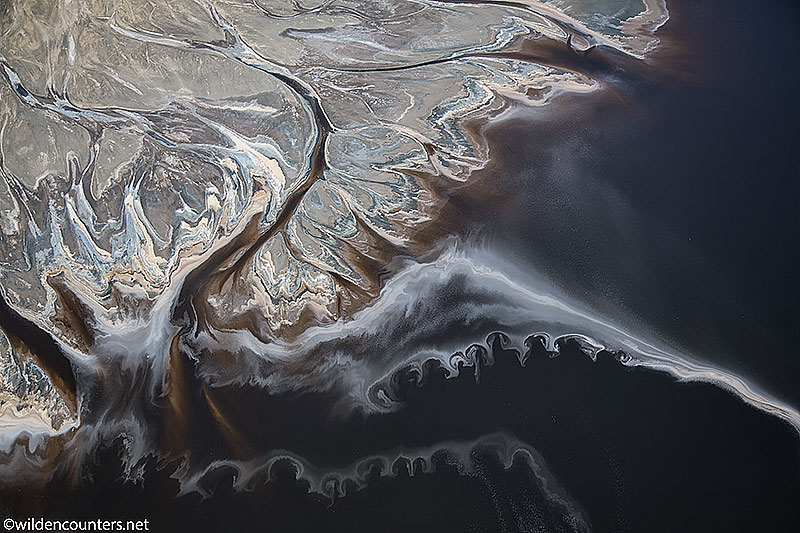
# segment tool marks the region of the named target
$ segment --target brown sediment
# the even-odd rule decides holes
[[[250,260],[263,245],[280,230],[284,230],[286,225],[296,210],[304,196],[321,177],[326,167],[325,158],[326,143],[329,134],[333,129],[318,99],[292,78],[277,73],[268,73],[285,84],[302,100],[310,107],[316,128],[316,137],[311,156],[311,164],[307,175],[299,187],[290,193],[277,215],[274,222],[264,229],[260,227],[257,216],[253,217],[245,230],[244,235],[255,234],[250,242],[237,237],[233,241],[216,252],[202,265],[187,275],[173,317],[177,318],[187,311],[185,305],[191,305],[191,298],[186,291],[197,291],[203,299],[210,293],[209,288],[213,287],[219,289],[232,274],[240,275]],[[203,287],[198,281],[211,277],[211,281]],[[232,265],[224,269],[220,269],[221,264],[232,261]],[[204,314],[195,304],[195,314]]]
[[[166,453],[168,458],[184,457],[189,453],[201,455],[208,449],[226,449],[239,457],[245,456],[248,443],[227,420],[225,414],[217,405],[214,392],[200,382],[196,375],[193,360],[181,353],[179,345],[180,339],[176,334],[170,344],[169,365],[165,381],[165,401],[160,412],[161,436],[161,451]]]
[[[231,450],[237,458],[248,458],[251,451],[256,450],[243,435],[237,427],[235,427],[229,419],[227,414],[215,398],[218,393],[207,386],[203,388],[203,393],[208,409],[217,425],[219,431]]]
[[[707,60],[707,55],[698,51],[713,45],[703,31],[687,14],[682,4],[687,0],[668,0],[669,19],[657,30],[658,46],[648,54],[644,61],[649,65],[652,71],[666,79],[702,85],[709,84],[714,78],[713,73],[715,65]]]
[[[431,201],[423,203],[419,216],[427,221],[406,228],[409,239],[401,246],[391,243],[363,221],[356,210],[350,209],[359,227],[363,242],[337,239],[344,249],[343,255],[362,278],[358,285],[324,268],[336,281],[338,297],[336,318],[346,318],[369,304],[378,295],[384,279],[391,274],[392,260],[399,256],[418,256],[426,254],[441,237],[460,230],[460,222],[466,214],[447,206],[453,191],[470,186],[426,170],[406,170],[420,182],[420,197],[427,195]],[[207,324],[221,328],[239,328],[256,332],[262,329],[247,323],[259,319],[258,314],[244,313],[253,317],[227,318],[225,324],[216,324],[209,311],[204,308],[209,297],[237,289],[237,285],[248,279],[246,271],[252,268],[252,261],[258,250],[279,233],[284,234],[305,195],[322,176],[325,169],[325,143],[329,132],[333,130],[317,100],[302,93],[302,87],[295,87],[281,77],[312,107],[317,125],[318,137],[312,156],[311,169],[300,187],[291,193],[277,215],[274,222],[264,229],[253,217],[245,231],[212,255],[205,263],[187,275],[172,320],[195,315],[194,331],[208,330]],[[478,54],[469,57],[507,58],[550,66],[589,77],[599,76],[612,65],[619,66],[619,61],[627,61],[626,68],[641,62],[604,46],[602,51],[590,46],[586,51],[577,51],[572,45],[575,29],[554,20],[567,34],[566,42],[539,36],[520,40],[503,52]],[[273,332],[283,337],[293,338],[314,321],[315,316],[306,314],[313,321]],[[464,126],[472,140],[480,138],[480,125],[491,117],[473,120],[477,126]],[[301,263],[310,263],[285,237],[288,252]],[[433,160],[437,150],[435,146],[425,145],[429,160]],[[187,305],[194,308],[190,313]]]
[[[190,426],[194,411],[190,397],[191,375],[190,361],[180,353],[179,344],[179,338],[176,334],[172,339],[169,349],[169,359],[167,372],[165,378],[165,399],[163,423],[164,427],[162,432],[165,448],[171,450],[184,450],[189,449],[191,445]]]
[[[6,335],[12,345],[17,352],[31,357],[46,374],[64,401],[73,416],[77,413],[77,387],[72,365],[52,336],[34,323],[17,313],[7,302],[4,294],[0,293],[0,327]]]
[[[95,340],[95,318],[93,313],[68,286],[64,273],[61,272],[47,278],[47,282],[55,292],[57,299],[56,313],[52,321],[64,333],[71,333],[77,348],[88,354]]]

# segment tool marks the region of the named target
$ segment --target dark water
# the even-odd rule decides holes
[[[623,103],[584,107],[564,118],[563,135],[551,144],[538,138],[526,142],[526,123],[517,124],[504,138],[522,140],[501,154],[522,154],[532,171],[513,173],[526,190],[518,202],[504,207],[495,233],[498,237],[511,236],[515,251],[580,297],[626,310],[693,349],[710,357],[795,405],[800,401],[797,317],[797,248],[800,223],[800,135],[796,127],[800,106],[795,98],[798,70],[785,67],[797,61],[792,51],[799,11],[792,2],[772,2],[755,7],[743,2],[673,2],[670,21],[664,28],[665,49],[653,59],[666,66],[665,75],[645,82],[620,74]],[[671,51],[670,39],[693,44]],[[518,232],[505,231],[512,225],[523,225]]]
[[[398,447],[417,451],[432,442],[462,442],[473,469],[466,473],[447,459],[447,452],[434,452],[430,463],[395,461],[396,476],[380,476],[376,465],[363,488],[345,480],[342,493],[330,499],[310,493],[289,461],[278,461],[271,480],[242,492],[233,489],[235,470],[221,467],[201,481],[208,499],[195,494],[177,497],[178,483],[169,476],[178,464],[147,462],[140,482],[122,481],[121,442],[100,449],[82,484],[57,478],[42,491],[2,490],[0,514],[57,518],[149,518],[155,531],[532,531],[573,530],[569,514],[549,499],[529,464],[518,454],[506,470],[490,436],[503,432],[535,448],[547,483],[559,485],[594,531],[800,531],[800,440],[794,428],[710,384],[677,382],[665,373],[621,366],[605,351],[593,362],[569,341],[555,358],[534,344],[524,367],[494,339],[493,363],[449,379],[433,364],[421,385],[411,374],[396,373],[391,392],[406,403],[401,411],[378,416],[329,417],[331,400],[322,393],[265,397],[261,390],[236,389],[220,400],[219,407],[249,406],[232,424],[264,448],[291,450],[315,464],[335,464]],[[664,47],[653,59],[661,67],[648,76],[624,71],[625,61],[603,72],[619,93],[610,98],[571,101],[552,114],[523,114],[490,134],[498,167],[484,178],[486,187],[518,187],[521,193],[492,206],[455,196],[451,201],[483,222],[481,234],[600,312],[618,313],[764,388],[792,406],[800,405],[796,260],[800,199],[800,143],[794,48],[800,9],[789,2],[684,2],[670,2],[671,18],[663,30]],[[194,444],[195,452],[212,457],[228,444],[213,436]]]
[[[323,407],[325,402],[306,399],[308,411],[285,412],[280,397],[264,407],[266,419],[279,412],[285,424],[272,426],[277,440],[315,458],[336,457],[339,447],[352,446],[354,456],[364,449],[381,449],[386,443],[399,442],[412,449],[420,440],[467,438],[503,429],[534,445],[545,459],[549,470],[583,508],[595,531],[757,531],[792,531],[799,525],[798,440],[793,430],[779,420],[766,416],[713,386],[698,383],[678,384],[662,373],[622,368],[606,354],[594,364],[573,346],[554,359],[539,349],[521,372],[515,356],[496,345],[496,364],[482,370],[479,384],[468,371],[453,381],[435,373],[424,386],[406,388],[407,408],[391,416],[353,420],[332,429],[308,414]],[[398,462],[396,478],[373,476],[367,487],[331,501],[307,495],[307,485],[296,481],[290,464],[276,469],[275,479],[249,492],[231,491],[232,471],[223,469],[206,481],[215,496],[201,501],[197,495],[173,499],[177,484],[166,477],[170,470],[147,469],[144,485],[121,485],[116,452],[107,449],[92,470],[92,482],[67,495],[56,485],[44,496],[51,517],[149,517],[158,531],[219,531],[234,527],[248,531],[263,527],[279,531],[338,531],[378,529],[393,531],[495,531],[562,530],[559,515],[541,507],[542,498],[526,464],[519,461],[506,472],[490,454],[474,456],[483,469],[466,478],[434,456],[435,472],[408,475],[406,466]],[[289,413],[305,423],[291,428]]]

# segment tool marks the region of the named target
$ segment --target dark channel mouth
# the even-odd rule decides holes
[[[77,411],[77,385],[72,365],[58,344],[51,335],[29,320],[23,317],[8,305],[5,294],[0,293],[0,326],[17,352],[31,357],[36,363],[48,376],[74,415]]]

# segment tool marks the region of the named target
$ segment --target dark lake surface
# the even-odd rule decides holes
[[[509,144],[495,153],[508,164],[498,183],[508,179],[525,191],[500,209],[499,222],[491,226],[497,239],[509,238],[509,248],[583,301],[627,312],[703,358],[742,375],[796,406],[800,400],[797,318],[797,248],[800,223],[800,135],[796,126],[800,111],[795,92],[798,76],[791,51],[799,10],[792,2],[771,2],[754,7],[745,2],[677,2],[670,3],[671,19],[662,30],[663,47],[652,59],[659,67],[647,81],[618,72],[619,101],[585,105],[573,100],[552,137],[525,134],[538,128],[522,119],[497,134]]]

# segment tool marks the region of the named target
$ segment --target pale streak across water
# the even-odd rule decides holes
[[[602,347],[625,351],[622,363],[662,369],[682,379],[708,380],[734,391],[743,399],[800,427],[799,413],[724,371],[695,362],[695,357],[655,346],[557,296],[551,289],[504,275],[509,266],[480,251],[435,245],[447,230],[439,217],[444,197],[490,164],[489,148],[478,127],[514,102],[541,107],[559,93],[601,91],[601,82],[559,61],[560,54],[575,57],[595,46],[607,46],[641,59],[658,44],[654,33],[667,17],[666,6],[656,1],[317,2],[85,1],[4,2],[0,14],[0,282],[9,307],[54,339],[77,376],[74,405],[40,366],[31,345],[0,332],[0,443],[7,470],[25,464],[25,450],[48,445],[48,435],[75,457],[115,434],[148,435],[147,422],[117,410],[120,397],[87,410],[86,397],[128,371],[148,373],[145,401],[160,401],[175,352],[190,357],[208,386],[240,384],[262,387],[266,392],[334,390],[343,409],[378,413],[399,407],[381,387],[394,370],[436,358],[454,375],[461,363],[474,364],[486,336],[498,330],[519,342],[538,331],[553,350],[556,338],[579,338],[591,356]],[[426,313],[425,297],[456,279],[467,281],[462,303],[446,313]],[[472,326],[462,339],[436,340],[437,330],[466,319]],[[130,438],[129,465],[151,451],[151,438]],[[542,63],[520,52],[541,50]],[[30,457],[29,468],[46,468]]]

